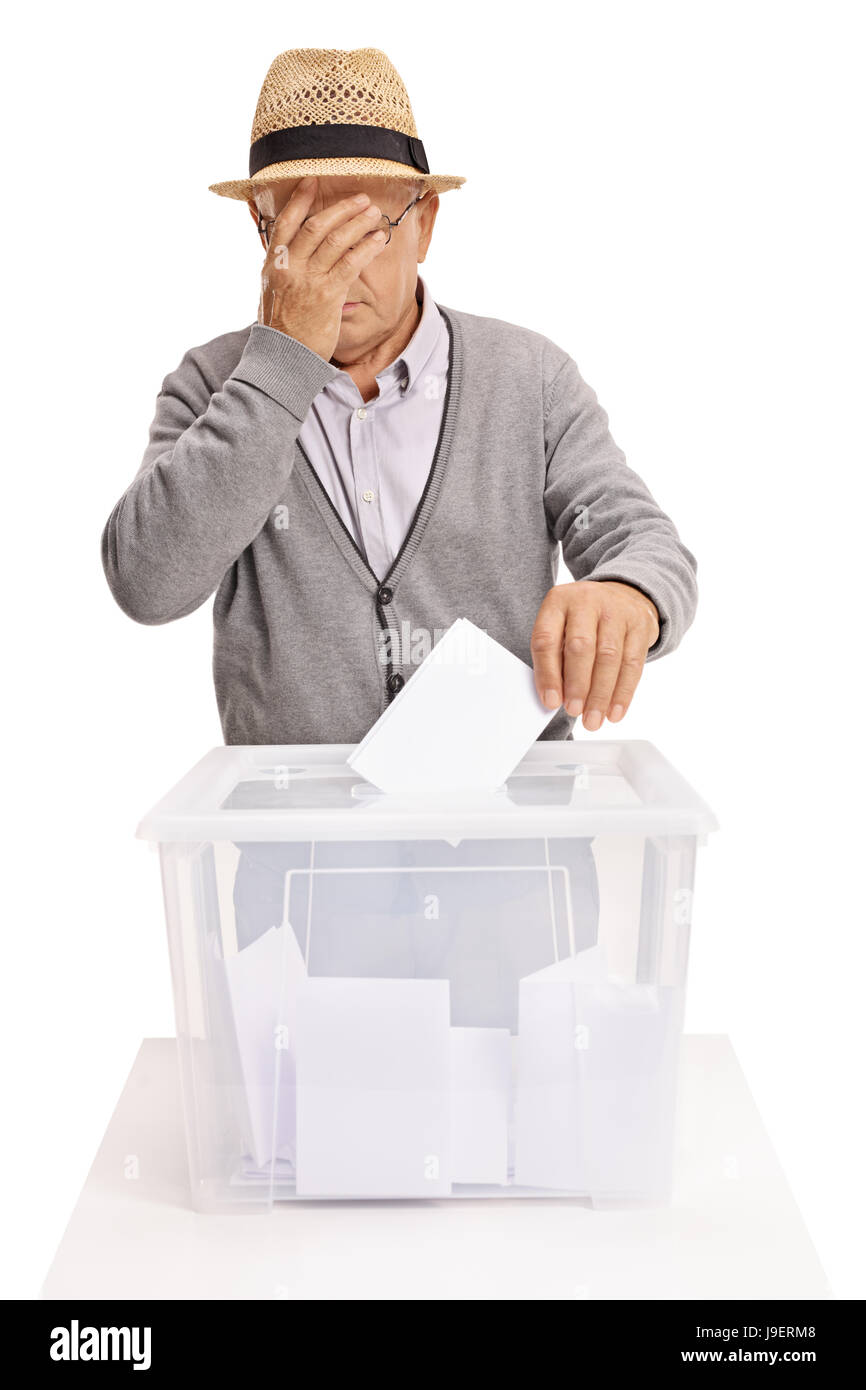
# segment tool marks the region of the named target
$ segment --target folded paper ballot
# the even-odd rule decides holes
[[[296,1126],[294,1021],[299,993],[306,979],[306,969],[294,932],[287,921],[280,927],[273,927],[241,952],[226,958],[223,967],[234,1020],[237,1047],[247,1106],[251,1155],[256,1166],[262,1168],[278,1159],[295,1160]]]
[[[517,1053],[516,1136],[515,1183],[521,1187],[579,1191],[585,1179],[581,1157],[580,1056],[577,1046],[583,1039],[576,1031],[576,1000],[580,984],[601,982],[605,972],[603,947],[597,945],[521,979],[519,989],[519,1024]]]
[[[650,1173],[650,1186],[662,1190],[669,1161],[676,1074],[674,1062],[682,1011],[682,990],[628,982],[607,972],[603,947],[597,946],[526,977],[520,981],[515,1183],[525,1187],[588,1192],[595,1195],[641,1193]]]
[[[446,1196],[450,1191],[450,1081],[449,986],[446,980],[309,977],[297,1000],[297,1101],[298,1135],[297,1196],[325,1197]]]
[[[507,1185],[508,1125],[512,1070],[511,1036],[506,1028],[456,1028],[450,1029],[451,1070],[451,1182],[478,1185]]]
[[[354,770],[383,791],[411,795],[462,790],[487,790],[501,786],[553,717],[537,695],[531,668],[466,619],[458,619],[445,633],[347,760]]]

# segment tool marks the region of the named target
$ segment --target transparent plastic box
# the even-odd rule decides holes
[[[671,1193],[673,1132],[697,846],[718,826],[712,812],[654,746],[644,741],[538,741],[503,786],[489,792],[407,799],[381,793],[347,766],[351,746],[226,746],[209,752],[142,821],[137,835],[160,846],[193,1206],[200,1211],[269,1209],[275,1200],[581,1196],[599,1206],[666,1203]]]

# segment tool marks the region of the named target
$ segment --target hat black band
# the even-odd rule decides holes
[[[251,179],[263,168],[286,161],[322,158],[373,157],[410,165],[424,173],[430,173],[422,141],[398,131],[370,125],[325,123],[299,126],[268,133],[253,142],[250,149],[249,174]]]

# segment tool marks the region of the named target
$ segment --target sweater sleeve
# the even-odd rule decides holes
[[[102,561],[109,587],[120,608],[135,620],[148,624],[166,623],[194,611],[215,591],[225,574],[258,533],[285,492],[293,464],[295,440],[315,395],[340,370],[295,339],[269,327],[254,323],[237,366],[213,395],[208,391],[196,348],[162,382],[143,460],[133,480],[114,507],[102,533]]]
[[[660,633],[647,655],[648,662],[675,649],[694,618],[697,603],[696,558],[683,543],[671,518],[660,508],[642,479],[631,469],[609,432],[607,415],[592,388],[584,381],[574,360],[566,356],[547,388],[545,406],[545,450],[547,465],[544,503],[551,532],[561,544],[564,561],[575,580],[617,580],[639,589],[654,602],[659,613]]]

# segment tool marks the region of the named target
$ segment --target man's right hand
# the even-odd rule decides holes
[[[350,287],[367,264],[379,253],[386,242],[384,232],[371,232],[383,215],[366,194],[347,197],[308,217],[318,184],[315,176],[300,183],[272,225],[262,281],[258,321],[296,339],[330,362],[340,335],[343,308]]]

